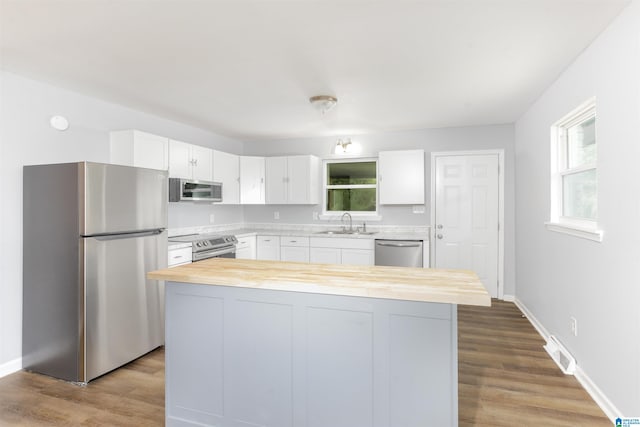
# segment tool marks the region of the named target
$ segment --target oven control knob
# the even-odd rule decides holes
[[[203,246],[208,246],[208,242],[206,241],[204,241],[203,244]]]
[[[197,242],[196,245],[197,247],[201,247],[203,245],[199,242]]]

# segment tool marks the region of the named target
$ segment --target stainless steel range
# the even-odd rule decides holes
[[[235,236],[231,235],[207,234],[192,234],[188,235],[178,236],[168,238],[170,242],[187,242],[192,244],[192,260],[193,262],[215,257],[232,258],[236,258],[236,245],[238,241]]]

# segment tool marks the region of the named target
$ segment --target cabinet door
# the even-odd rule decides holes
[[[214,150],[213,153],[213,181],[222,183],[222,204],[238,204],[240,201],[240,190],[239,186],[240,176],[240,160],[238,155]]]
[[[237,249],[236,254],[236,258],[241,259],[256,259],[256,236],[247,236],[238,238],[238,242],[236,246]]]
[[[424,204],[424,187],[425,183],[424,168],[424,150],[405,150],[401,151],[390,151],[380,152],[378,165],[379,173],[379,191],[381,204]]]
[[[266,170],[266,204],[286,204],[288,199],[287,188],[287,157],[268,157],[265,164]]]
[[[342,254],[341,263],[351,265],[374,265],[374,250],[358,249],[342,249]]]
[[[310,250],[310,263],[335,264],[341,264],[341,249],[337,248],[319,248],[312,247]]]
[[[319,199],[320,191],[319,181],[320,177],[320,162],[318,157],[307,155],[302,156],[292,156],[288,157],[287,171],[288,197],[288,203],[293,204],[317,204]]]
[[[265,204],[265,157],[241,156],[240,159],[240,204]]]
[[[278,236],[257,236],[257,260],[280,260],[280,241]]]
[[[191,149],[190,144],[174,140],[169,140],[169,176],[171,177],[188,179],[192,178]]]
[[[136,130],[110,131],[110,162],[114,164],[164,170],[168,170],[168,138],[143,132]]]
[[[193,164],[193,179],[195,180],[212,181],[212,164],[213,150],[205,147],[195,145],[191,145],[191,149]]]
[[[288,203],[293,204],[305,204],[309,203],[310,197],[309,191],[310,167],[309,156],[290,156],[287,160]]]
[[[133,154],[134,166],[138,167],[164,170],[168,170],[168,140],[167,138],[139,131],[134,131]]]
[[[291,246],[281,246],[280,251],[280,259],[283,261],[308,262],[310,258],[309,253],[309,247]]]

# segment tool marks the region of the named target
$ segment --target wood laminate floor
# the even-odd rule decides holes
[[[492,308],[460,306],[458,312],[459,334],[459,426],[545,426],[611,426],[610,422],[573,377],[563,375],[542,348],[544,342],[514,304],[494,300]],[[131,363],[82,387],[41,375],[22,371],[0,379],[0,426],[162,426],[164,422],[164,349],[159,349]]]

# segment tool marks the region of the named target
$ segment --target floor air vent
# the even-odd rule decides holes
[[[546,345],[543,346],[546,351],[560,368],[564,374],[573,375],[575,371],[576,365],[575,359],[561,343],[557,339],[554,335],[550,335]]]

